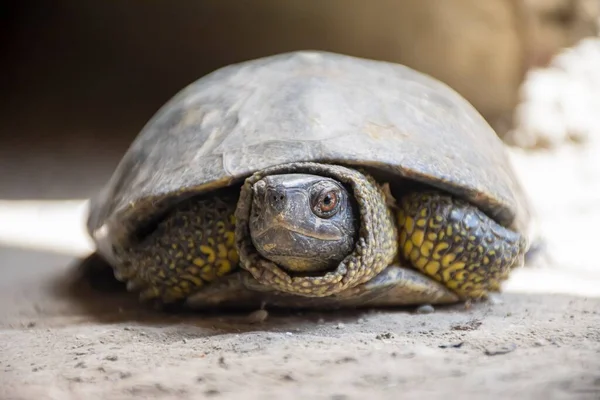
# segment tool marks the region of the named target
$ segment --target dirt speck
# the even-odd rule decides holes
[[[472,331],[478,329],[482,324],[483,323],[479,320],[473,320],[466,323],[453,325],[451,328],[452,330],[461,331]]]
[[[385,332],[385,333],[378,334],[376,337],[376,339],[381,340],[390,339],[394,338],[394,337],[393,333],[389,332]]]
[[[489,347],[484,350],[484,354],[490,356],[502,355],[510,353],[516,350],[517,346],[514,342],[509,344],[497,347]]]

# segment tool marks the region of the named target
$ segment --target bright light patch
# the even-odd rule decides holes
[[[55,252],[77,256],[86,255],[93,249],[93,244],[86,231],[85,224],[87,213],[88,201],[81,199],[58,201],[30,200],[20,200],[16,201],[0,200],[0,246],[8,246]]]

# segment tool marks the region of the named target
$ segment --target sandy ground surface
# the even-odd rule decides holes
[[[98,139],[79,133],[74,144],[43,148],[37,153],[19,152],[18,144],[0,149],[3,170],[14,172],[0,175],[0,271],[0,399],[90,399],[161,398],[272,399],[285,398],[338,399],[395,398],[458,398],[600,399],[600,267],[596,252],[600,214],[600,144],[593,134],[584,145],[565,144],[553,150],[530,152],[511,150],[513,161],[538,213],[540,230],[549,244],[546,260],[515,272],[502,294],[486,304],[437,308],[433,314],[418,314],[411,310],[368,310],[339,313],[270,313],[262,323],[243,314],[199,315],[165,315],[139,307],[135,298],[110,286],[91,288],[78,261],[91,250],[83,229],[84,199],[106,179],[119,155],[100,152]],[[72,201],[38,201],[51,198],[76,199]],[[80,152],[81,147],[98,151]]]

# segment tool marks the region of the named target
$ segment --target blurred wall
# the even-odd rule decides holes
[[[51,148],[60,141],[63,154],[87,155],[86,163],[92,165],[107,156],[114,162],[150,116],[169,98],[185,85],[223,65],[280,52],[302,49],[319,49],[403,63],[430,74],[448,83],[465,96],[496,126],[510,114],[518,99],[518,88],[527,69],[534,64],[543,64],[555,45],[567,45],[588,32],[593,11],[582,11],[577,4],[590,3],[586,0],[548,0],[560,5],[548,8],[541,0],[309,0],[99,1],[79,0],[2,2],[0,30],[1,50],[0,159],[19,157],[24,162],[57,156]]]

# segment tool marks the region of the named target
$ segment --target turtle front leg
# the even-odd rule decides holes
[[[115,274],[118,279],[127,281],[129,290],[139,290],[141,300],[157,300],[163,303],[170,303],[184,299],[215,280],[238,269],[239,259],[235,244],[235,220],[234,215],[237,199],[233,196],[215,196],[202,199],[191,199],[177,206],[157,224],[154,229],[137,243],[122,251],[123,262],[115,268]]]
[[[485,298],[489,292],[499,290],[501,281],[507,278],[511,268],[522,262],[526,247],[526,241],[520,234],[503,227],[474,206],[466,202],[448,195],[436,192],[413,192],[400,199],[398,214],[400,253],[413,267],[447,286],[464,299],[472,299]]]

